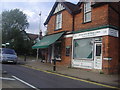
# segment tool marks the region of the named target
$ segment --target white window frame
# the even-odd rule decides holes
[[[58,13],[56,16],[56,23],[55,30],[61,29],[62,27],[62,13]]]
[[[73,45],[73,59],[82,60],[93,60],[94,58],[94,52],[93,48],[94,48],[92,44],[92,58],[75,58],[74,55],[74,49],[75,51],[74,47],[76,46]],[[84,38],[87,39],[92,39],[91,42],[95,41],[94,40],[94,38]],[[85,40],[83,39],[73,39],[76,40]],[[73,44],[74,44],[75,41],[73,41]]]
[[[91,21],[91,2],[85,2],[84,5],[84,22],[90,22]],[[89,4],[89,7],[86,6]],[[90,18],[90,19],[87,20],[87,18]],[[88,16],[86,15],[89,14]]]

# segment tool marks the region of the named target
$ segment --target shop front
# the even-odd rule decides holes
[[[74,39],[73,44],[73,65],[74,67],[78,67],[90,69],[96,68],[94,69],[102,69],[102,37],[98,37],[96,38],[92,38],[78,39]]]
[[[52,60],[55,59],[58,61],[61,61],[61,39],[62,35],[66,32],[62,32],[54,34],[46,36],[45,36],[38,42],[34,45],[31,47],[34,49],[41,49],[38,51],[41,51],[45,53],[45,61],[48,62],[52,63]]]
[[[102,39],[104,38],[102,37],[109,36],[113,37],[118,38],[118,31],[114,29],[110,28],[104,28],[102,29],[94,30],[77,33],[76,32],[73,36],[73,41],[72,39],[73,44],[72,49],[72,67],[82,68],[89,69],[96,69],[100,70],[103,69],[103,59],[105,58],[103,54],[104,54],[108,53],[106,52],[103,53],[104,49],[103,51],[103,47],[108,48],[102,43],[106,42]]]
[[[53,44],[48,47],[48,57],[47,62],[48,62],[52,63],[53,61],[51,60],[56,59],[56,61],[61,61],[61,40],[59,41],[60,40],[57,41]]]

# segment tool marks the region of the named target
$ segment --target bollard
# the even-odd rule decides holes
[[[24,54],[24,61],[26,61],[26,54]]]
[[[56,71],[56,59],[53,59],[53,71]]]

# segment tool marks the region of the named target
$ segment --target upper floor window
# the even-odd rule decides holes
[[[84,3],[84,22],[88,22],[91,21],[91,2],[88,2]]]
[[[58,30],[56,29],[61,29],[62,27],[62,13],[58,13],[56,16],[56,28],[54,29]]]

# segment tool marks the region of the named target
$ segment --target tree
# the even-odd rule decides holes
[[[24,14],[23,13],[23,12],[18,9],[14,9],[14,10],[7,11],[3,11],[2,14],[2,28],[3,40],[2,38],[4,44],[7,40],[8,41],[11,40],[12,36],[12,32],[14,29],[19,31],[26,30],[24,29],[28,28],[29,24],[27,20],[27,16]]]
[[[27,20],[27,16],[21,11],[19,9],[15,9],[13,10],[7,11],[3,11],[2,14],[2,43],[10,43],[10,46],[8,47],[13,48],[18,52],[16,53],[20,53],[21,54],[27,52],[25,51],[29,49],[24,45],[30,46],[28,45],[29,43],[29,42],[24,40],[24,38],[22,34],[21,35],[21,31],[26,30],[24,29],[28,28],[29,24]]]
[[[2,22],[2,17],[0,13],[0,49],[2,46],[2,23],[1,20]]]

